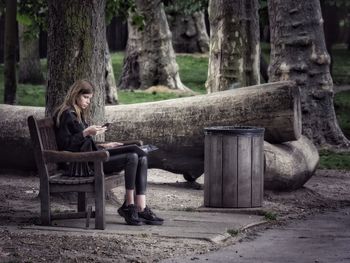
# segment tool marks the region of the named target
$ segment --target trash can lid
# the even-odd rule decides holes
[[[243,135],[247,135],[252,134],[257,135],[264,134],[265,129],[260,127],[246,126],[214,126],[212,127],[208,127],[204,128],[205,132],[205,134],[228,134]]]

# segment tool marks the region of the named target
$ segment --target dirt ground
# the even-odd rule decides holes
[[[148,235],[94,235],[81,233],[51,232],[35,230],[21,229],[22,226],[38,223],[39,200],[38,195],[38,178],[32,175],[10,172],[0,172],[0,262],[156,262],[174,256],[202,254],[237,242],[251,233],[269,227],[309,215],[350,205],[350,172],[331,170],[319,170],[301,189],[291,192],[277,192],[265,191],[263,207],[269,218],[277,217],[277,220],[271,220],[269,224],[243,232],[219,244],[201,240],[156,237]],[[159,170],[150,170],[148,193],[148,205],[157,210],[195,210],[203,204],[203,178],[199,178],[198,183],[192,184],[185,182],[182,176]],[[61,199],[56,198],[53,203],[54,209],[63,209],[68,208]],[[123,186],[113,189],[118,203],[123,198]]]

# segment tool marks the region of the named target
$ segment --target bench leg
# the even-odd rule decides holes
[[[78,212],[85,212],[86,210],[86,193],[84,192],[78,192]]]
[[[102,162],[95,162],[94,164],[95,178],[95,228],[97,229],[101,229],[101,230],[105,229],[106,224],[105,219],[105,186],[103,169]]]
[[[41,224],[44,225],[51,225],[50,200],[50,196],[48,193],[46,194],[42,192],[40,193],[41,209]]]

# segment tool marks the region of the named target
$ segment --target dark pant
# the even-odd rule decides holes
[[[104,163],[104,172],[107,173],[117,172],[125,169],[125,186],[127,190],[134,190],[136,187],[136,194],[141,195],[145,194],[146,190],[147,182],[147,174],[148,164],[146,156],[139,157],[137,153],[125,153],[123,154],[110,154],[110,157],[108,161]]]

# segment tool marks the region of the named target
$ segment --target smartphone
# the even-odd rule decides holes
[[[106,123],[101,126],[104,127],[108,128],[111,123]]]

